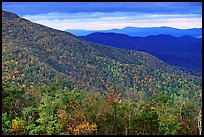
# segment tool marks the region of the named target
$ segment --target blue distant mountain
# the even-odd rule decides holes
[[[145,37],[151,35],[167,34],[170,35],[177,37],[187,35],[198,38],[201,38],[202,36],[202,28],[183,29],[179,29],[170,27],[148,27],[144,28],[136,27],[126,27],[122,29],[118,29],[102,30],[66,30],[66,31],[78,36],[85,36],[92,33],[97,32],[107,32],[116,33],[125,34],[131,36],[138,36]]]
[[[158,35],[151,35],[144,37],[136,37],[138,36],[133,37],[125,34],[109,33],[95,32],[97,33],[93,33],[86,36],[79,36],[83,39],[87,41],[101,44],[118,48],[128,49],[129,50],[137,50],[146,52],[151,54],[157,57],[167,63],[174,66],[180,67],[187,70],[194,71],[200,71],[201,73],[202,67],[202,38],[196,38],[191,36],[185,35],[180,37],[176,37],[171,35],[166,35],[162,34]]]
[[[64,31],[69,32],[77,36],[85,36],[92,33],[97,32],[97,29],[96,31],[92,30],[94,31],[90,30],[79,30],[69,29]]]

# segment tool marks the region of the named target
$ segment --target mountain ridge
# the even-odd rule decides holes
[[[92,42],[119,48],[131,50],[137,50],[146,52],[151,54],[155,56],[169,64],[172,65],[189,69],[190,70],[197,70],[201,72],[202,66],[202,40],[201,38],[197,38],[186,35],[180,37],[176,37],[171,35],[162,34],[158,35],[151,35],[144,37],[133,36],[129,36],[125,34],[111,33],[96,32],[90,34],[86,36],[81,36],[79,37],[90,42]]]
[[[96,32],[110,32],[115,33],[126,34],[130,36],[140,36],[144,37],[150,35],[168,34],[172,35],[177,37],[185,35],[189,35],[197,38],[198,37],[202,37],[202,28],[197,28],[185,29],[181,29],[170,27],[162,26],[164,27],[129,27],[131,26],[120,29],[115,29],[117,28],[106,30],[85,30],[69,29],[64,31],[69,32],[70,32],[78,36],[83,36]]]

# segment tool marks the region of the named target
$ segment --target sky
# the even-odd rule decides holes
[[[165,26],[177,28],[181,29],[198,28],[202,28],[202,2],[2,2],[2,9],[6,11],[12,12],[23,18],[27,19],[33,22],[37,23],[53,28],[61,30],[73,29],[92,30],[104,30],[117,28],[118,29],[124,28],[129,26],[136,27],[156,27]]]

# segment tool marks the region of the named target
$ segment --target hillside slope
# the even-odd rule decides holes
[[[4,11],[2,11],[2,69],[3,82],[8,82],[10,86],[23,86],[27,88],[28,91],[32,86],[42,87],[46,84],[57,79],[62,79],[69,81],[82,88],[90,91],[111,92],[119,92],[123,94],[127,90],[144,92],[148,98],[156,94],[161,93],[175,94],[181,91],[178,89],[185,89],[185,92],[190,99],[201,92],[201,78],[188,75],[177,69],[172,67],[151,55],[143,52],[113,48],[87,42],[69,33],[53,29],[39,24],[33,23],[27,20],[20,18],[12,13]]]

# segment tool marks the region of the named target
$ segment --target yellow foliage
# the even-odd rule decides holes
[[[21,121],[14,119],[12,121],[12,126],[11,124],[12,130],[16,133],[17,133],[21,130],[22,126],[22,125]]]
[[[24,88],[26,88],[26,85],[24,84],[21,86]]]
[[[71,132],[75,135],[89,135],[93,134],[93,132],[97,130],[97,125],[95,123],[91,124],[88,123],[90,122],[84,122],[78,125],[74,128],[70,128],[68,129],[72,131]]]
[[[65,119],[67,116],[67,114],[65,110],[59,110],[58,115],[60,119]]]
[[[170,115],[166,115],[166,119],[172,119],[174,118]]]

